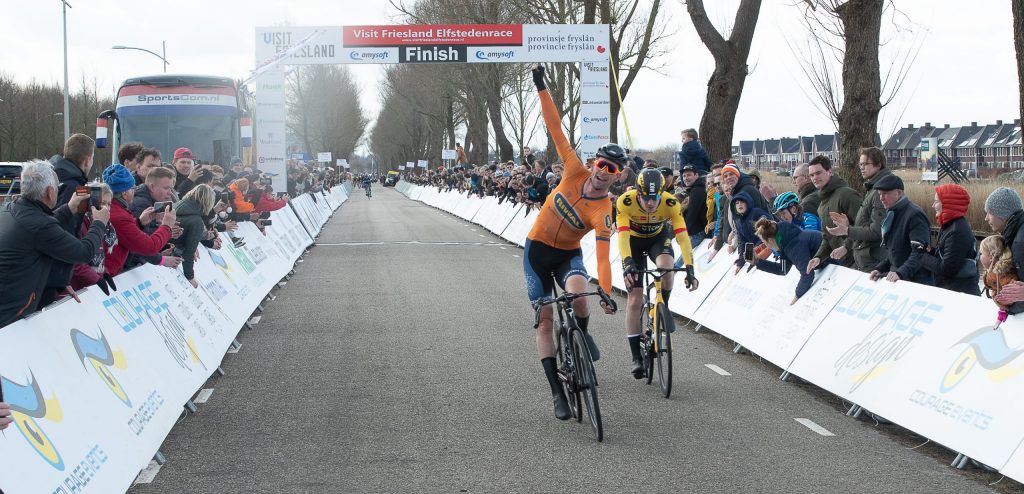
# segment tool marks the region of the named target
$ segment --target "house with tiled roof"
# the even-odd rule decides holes
[[[741,141],[739,143],[739,148],[738,152],[733,159],[739,165],[744,168],[749,168],[755,163],[754,154],[754,145],[755,141]]]

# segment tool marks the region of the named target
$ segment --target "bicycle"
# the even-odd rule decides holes
[[[598,295],[608,306],[616,307],[615,302],[599,287],[597,291],[578,293],[565,293],[555,298],[544,297],[534,303],[536,319],[534,329],[539,326],[542,306],[557,304],[558,323],[557,332],[557,351],[558,375],[573,415],[579,423],[583,420],[582,405],[585,405],[594,432],[599,442],[603,441],[603,428],[599,405],[597,389],[598,385],[592,356],[582,331],[578,327],[573,316],[572,302],[578,298]]]
[[[663,299],[661,278],[667,273],[672,272],[685,271],[685,268],[655,268],[642,271],[645,287],[643,308],[641,312],[641,327],[645,329],[641,333],[641,352],[644,368],[647,374],[647,384],[651,384],[653,380],[655,362],[657,362],[658,378],[661,390],[665,398],[670,397],[672,384],[672,355],[671,334],[674,330],[674,321]],[[653,289],[654,297],[650,296]],[[654,281],[648,281],[649,276]]]

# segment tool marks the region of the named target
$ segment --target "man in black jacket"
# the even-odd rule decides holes
[[[928,285],[932,284],[931,272],[922,268],[920,249],[930,244],[930,223],[924,211],[918,206],[910,201],[905,194],[903,181],[897,175],[889,175],[875,182],[873,189],[877,191],[886,212],[881,225],[883,244],[888,254],[887,258],[878,264],[870,274],[871,280],[878,280],[884,276],[890,282],[905,280]]]
[[[1010,250],[1018,275],[1024,273],[1024,211],[1021,197],[1017,191],[1008,187],[1000,187],[991,193],[985,203],[986,220],[994,232],[1001,232],[1005,244]],[[1024,282],[1016,281],[1002,289],[994,301],[1011,307],[1006,311],[1010,314],[1024,313]]]
[[[32,313],[37,309],[53,263],[57,261],[70,265],[89,262],[101,246],[109,217],[109,208],[92,209],[92,225],[83,240],[70,234],[61,226],[72,218],[82,202],[88,200],[88,195],[73,194],[67,203],[56,209],[59,183],[51,164],[36,160],[24,164],[21,177],[22,197],[6,205],[0,213],[0,328]]]
[[[59,185],[55,204],[65,204],[69,202],[78,187],[84,186],[88,181],[88,176],[93,164],[93,156],[96,142],[89,136],[82,134],[72,134],[65,143],[62,156],[58,155],[51,157],[50,161],[56,174]],[[73,263],[55,260],[49,270],[49,276],[38,301],[38,307],[43,308],[56,300],[59,292],[69,286],[73,270]],[[72,212],[69,216],[60,216],[60,225],[68,233],[76,238],[80,237],[84,215]]]
[[[687,165],[682,168],[682,178],[687,199],[687,205],[684,217],[691,244],[694,248],[704,240],[704,234],[707,221],[707,197],[705,177],[701,176],[693,165]]]

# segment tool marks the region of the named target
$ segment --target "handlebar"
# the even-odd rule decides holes
[[[596,291],[576,293],[565,292],[556,298],[544,297],[533,302],[533,306],[535,310],[535,321],[534,330],[539,326],[541,314],[541,309],[545,306],[558,303],[570,303],[576,299],[596,295],[600,297],[602,302],[611,307],[613,311],[617,311],[617,305],[611,297],[599,287]]]

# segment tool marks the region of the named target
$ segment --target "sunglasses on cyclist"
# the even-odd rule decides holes
[[[643,201],[651,201],[660,202],[661,198],[661,193],[656,193],[658,194],[651,195],[639,194],[639,198]]]
[[[594,165],[599,168],[603,169],[606,173],[618,175],[621,171],[621,167],[615,163],[608,160],[602,158],[598,158],[595,162]]]

